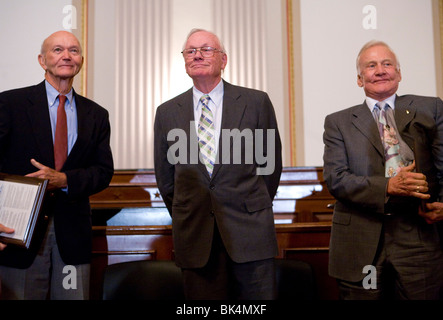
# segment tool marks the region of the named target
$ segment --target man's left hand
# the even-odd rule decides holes
[[[65,173],[57,171],[40,163],[34,159],[31,159],[31,164],[40,170],[26,175],[28,177],[32,177],[49,180],[48,189],[51,190],[63,188],[67,187],[67,178]]]
[[[426,221],[427,223],[431,224],[439,221],[443,221],[443,203],[439,202],[434,202],[432,203],[426,203],[426,211],[423,211],[420,207],[419,213]]]

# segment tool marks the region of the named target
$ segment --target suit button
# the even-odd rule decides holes
[[[215,213],[213,210],[212,211],[211,209],[210,216],[213,217]]]
[[[211,185],[209,186],[210,190],[214,190],[215,189],[215,185]]]

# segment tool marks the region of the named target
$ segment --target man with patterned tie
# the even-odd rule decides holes
[[[41,218],[36,227],[30,250],[24,250],[9,244],[0,254],[0,275],[2,286],[2,299],[87,299],[89,295],[89,280],[92,245],[92,232],[89,200],[89,196],[102,190],[108,186],[113,174],[113,161],[110,146],[110,125],[107,111],[92,101],[77,94],[72,88],[73,80],[80,70],[83,63],[82,51],[78,40],[71,32],[60,31],[51,35],[43,42],[38,60],[45,73],[45,80],[38,85],[7,91],[0,94],[0,172],[49,179],[49,187],[42,207]]]
[[[172,217],[172,224],[175,258],[176,263],[183,272],[186,299],[274,299],[275,281],[274,258],[278,253],[272,204],[279,182],[282,167],[281,160],[281,146],[274,109],[267,94],[260,91],[232,85],[222,79],[222,74],[227,62],[227,54],[218,37],[212,33],[198,28],[190,32],[182,52],[187,73],[193,80],[193,88],[158,107],[155,120],[154,157],[157,184],[164,201]],[[268,157],[275,164],[268,174],[259,174],[261,161],[237,161],[235,154],[245,155],[248,143]],[[235,134],[226,139],[226,132],[237,132],[239,137],[246,132],[259,133],[265,132],[260,143],[246,139],[240,146],[234,143]],[[171,161],[172,145],[183,142],[187,150],[183,161]],[[178,129],[186,133],[187,140],[176,141],[169,136]],[[191,161],[196,158],[200,161]]]
[[[432,300],[441,298],[443,283],[443,254],[439,233],[443,215],[443,101],[438,98],[410,95],[400,96],[396,94],[401,78],[400,65],[394,53],[385,42],[371,41],[362,48],[357,59],[358,85],[364,89],[367,98],[364,103],[326,116],[324,127],[324,177],[330,192],[337,200],[334,209],[329,256],[329,274],[338,280],[340,298],[352,300],[361,299],[397,299]]]

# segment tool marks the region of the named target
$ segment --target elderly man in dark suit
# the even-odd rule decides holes
[[[400,66],[396,56],[386,43],[374,41],[363,46],[357,59],[358,85],[364,89],[366,96],[364,103],[327,116],[325,120],[324,143],[324,175],[329,191],[337,200],[334,210],[330,249],[329,274],[338,279],[342,299],[438,299],[443,282],[443,253],[439,242],[438,226],[443,218],[443,150],[443,101],[437,98],[410,95],[400,96],[396,94],[401,78]]]
[[[207,31],[196,29],[189,34],[183,52],[186,70],[195,83],[193,88],[158,107],[155,122],[155,169],[158,186],[164,201],[171,213],[176,264],[183,269],[186,298],[191,299],[273,299],[275,293],[274,258],[278,253],[272,204],[279,182],[282,167],[281,160],[281,145],[273,106],[267,94],[263,92],[231,85],[222,79],[221,75],[227,63],[227,55],[217,35]]]
[[[40,64],[45,71],[45,80],[38,85],[4,92],[0,94],[0,172],[49,179],[49,186],[42,208],[41,220],[39,221],[29,250],[21,249],[10,245],[0,253],[0,276],[2,280],[2,299],[87,299],[89,295],[89,281],[92,238],[91,217],[89,196],[106,188],[113,176],[113,161],[110,146],[110,125],[107,111],[92,101],[75,93],[72,87],[74,77],[81,69],[83,62],[82,51],[78,40],[71,32],[60,31],[51,35],[44,41],[38,58]]]

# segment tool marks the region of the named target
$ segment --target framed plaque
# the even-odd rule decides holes
[[[0,173],[0,224],[15,230],[13,234],[0,233],[0,242],[16,245],[22,247],[29,248],[36,223],[38,218],[48,182],[48,180]]]

